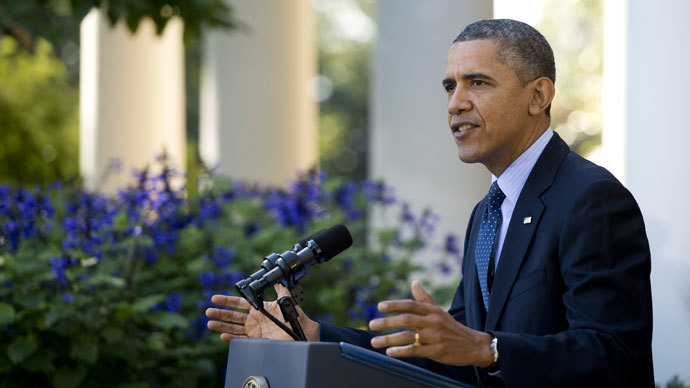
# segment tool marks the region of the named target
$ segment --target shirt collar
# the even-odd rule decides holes
[[[544,149],[553,135],[553,130],[549,127],[537,140],[514,161],[508,167],[497,179],[492,173],[492,183],[497,180],[499,186],[508,200],[515,204],[530,173]]]

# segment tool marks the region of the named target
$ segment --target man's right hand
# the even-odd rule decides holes
[[[214,295],[211,299],[212,303],[230,308],[230,310],[211,308],[206,309],[206,316],[211,319],[206,326],[210,329],[221,333],[220,338],[226,342],[230,342],[232,338],[267,338],[279,340],[292,340],[292,338],[260,312],[252,307],[245,299],[239,297],[226,295]],[[313,341],[318,341],[320,336],[319,323],[312,320],[298,307],[299,321],[308,340]],[[280,308],[276,301],[271,302],[264,302],[264,308],[272,315],[284,322]],[[289,291],[284,287],[279,285],[275,287],[278,294],[278,298],[289,295]]]

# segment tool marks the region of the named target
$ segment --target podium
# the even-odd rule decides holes
[[[405,388],[439,387],[446,388],[470,388],[471,386],[390,357],[346,343],[331,343],[280,341],[264,339],[233,339],[230,343],[225,384],[225,388],[334,388],[371,387],[384,388],[388,387]]]

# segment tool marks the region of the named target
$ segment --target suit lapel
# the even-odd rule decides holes
[[[553,136],[542,153],[529,176],[515,206],[500,256],[499,263],[495,275],[489,301],[489,309],[484,330],[495,330],[507,299],[519,272],[528,249],[545,208],[539,197],[553,182],[558,168],[569,151],[568,147],[560,138],[555,131]],[[525,217],[531,217],[531,222],[527,223],[524,222]]]
[[[502,249],[489,300],[489,308],[485,330],[494,330],[508,295],[516,278],[543,211],[544,207],[539,198],[523,189],[517,204],[513,212],[504,244]],[[523,224],[524,217],[531,217],[531,223]]]
[[[476,266],[475,253],[475,247],[482,216],[486,210],[486,205],[483,200],[479,205],[471,227],[471,233],[469,241],[472,241],[468,249],[467,260],[468,260],[466,273],[465,280],[466,284],[465,288],[466,292],[466,299],[465,304],[467,313],[466,317],[468,326],[479,331],[483,328],[486,315],[483,304]]]

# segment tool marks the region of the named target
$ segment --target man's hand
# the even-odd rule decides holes
[[[232,338],[267,338],[279,340],[292,340],[292,338],[260,312],[252,307],[245,299],[236,296],[220,295],[214,295],[211,299],[212,303],[231,308],[231,310],[212,308],[206,309],[206,316],[212,319],[208,322],[207,327],[211,330],[221,333],[220,338],[224,341],[229,343]],[[297,308],[299,315],[298,319],[308,340],[313,341],[318,341],[320,336],[318,323],[310,319],[298,306]],[[264,302],[264,308],[271,314],[284,322],[279,305],[275,301],[271,302]],[[279,298],[289,295],[289,291],[281,285],[276,285],[275,288]],[[238,310],[249,310],[247,312]]]
[[[410,329],[397,333],[374,337],[371,341],[372,346],[376,348],[383,348],[388,347],[386,354],[392,357],[417,357],[428,358],[441,363],[460,366],[465,365],[474,365],[482,367],[490,366],[493,362],[490,350],[491,335],[468,328],[457,321],[447,312],[437,305],[433,300],[424,290],[418,281],[413,281],[411,287],[414,300],[397,300],[385,301],[378,304],[379,311],[386,313],[400,313],[395,315],[370,321],[369,326],[372,330],[395,329]],[[415,332],[419,334],[419,345],[415,345]]]

